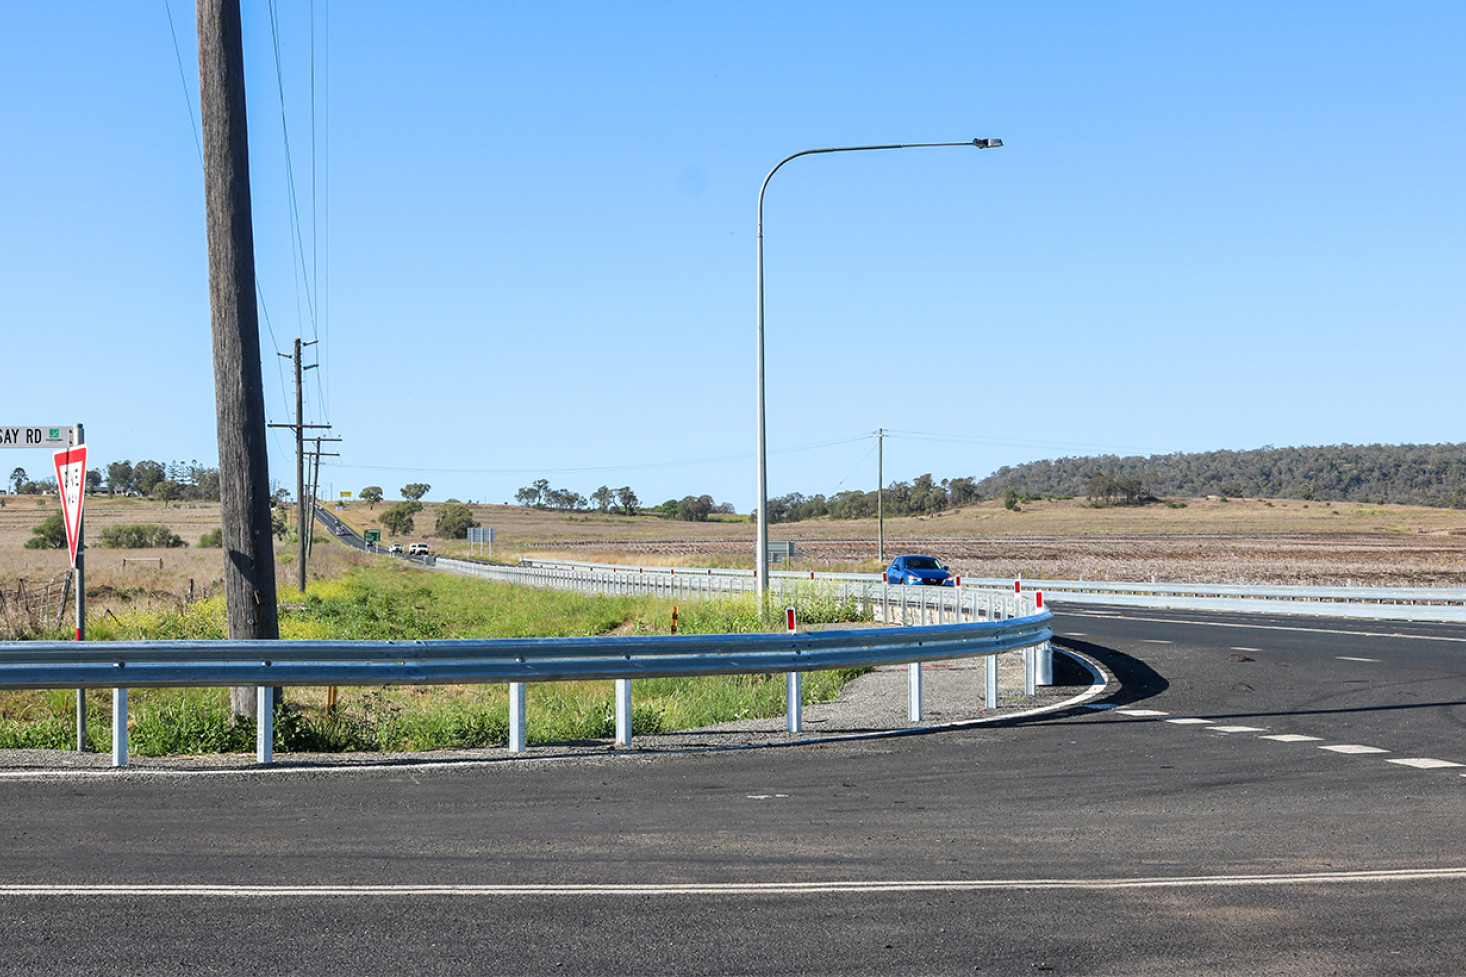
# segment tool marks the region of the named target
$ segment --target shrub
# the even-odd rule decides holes
[[[439,537],[461,539],[467,537],[467,529],[479,526],[469,506],[460,502],[448,502],[439,509],[434,529]]]
[[[215,528],[203,534],[198,541],[199,548],[222,548],[222,528]]]
[[[34,549],[43,549],[64,548],[68,543],[62,514],[58,512],[49,516],[40,524],[32,529],[33,537],[25,542],[25,548]]]
[[[109,548],[129,548],[138,549],[187,547],[187,543],[165,526],[160,524],[132,524],[106,527],[101,534],[101,546]]]

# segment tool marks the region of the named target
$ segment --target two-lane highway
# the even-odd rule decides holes
[[[6,949],[0,970],[16,973],[170,973],[187,970],[311,973],[1092,974],[1437,973],[1457,971],[1466,957],[1466,766],[1466,711],[1466,629],[1152,612],[1087,611],[1056,616],[1056,631],[1115,676],[1107,697],[1063,715],[934,734],[776,749],[359,772],[0,778],[0,820],[6,839],[0,894]]]

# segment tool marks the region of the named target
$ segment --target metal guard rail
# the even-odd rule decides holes
[[[459,684],[641,678],[810,671],[984,656],[1043,645],[1052,638],[1048,610],[1001,622],[983,621],[914,628],[876,628],[788,634],[699,635],[409,641],[311,641],[7,642],[0,645],[0,689]]]
[[[1041,590],[1048,601],[1116,606],[1263,613],[1300,614],[1350,618],[1466,622],[1466,588],[1408,588],[1336,586],[1172,583],[995,578],[962,578],[963,585],[1011,591],[1017,582],[1024,590]],[[715,579],[729,577],[738,586],[751,588],[752,571],[631,566],[564,561],[521,560],[522,565],[536,569],[597,574],[611,571],[624,577],[635,576],[684,581],[709,574]],[[788,571],[771,572],[770,585],[775,588],[802,580],[825,580],[852,587],[862,581],[879,587],[881,574],[834,574]]]

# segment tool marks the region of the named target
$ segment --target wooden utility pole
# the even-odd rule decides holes
[[[330,425],[305,425],[303,418],[303,370],[316,368],[316,364],[302,365],[302,347],[314,345],[316,341],[304,342],[299,338],[295,338],[293,356],[281,353],[276,355],[292,360],[294,367],[296,402],[296,420],[294,424],[271,424],[267,427],[292,429],[295,433],[296,449],[298,564],[298,591],[302,594],[306,592],[308,544],[313,526],[313,500],[308,500],[305,489],[304,444],[306,427],[327,429]]]
[[[231,639],[279,639],[270,501],[265,416],[256,301],[241,22],[239,0],[197,0],[209,274],[228,634]],[[246,687],[231,689],[231,704],[237,716],[255,714],[255,689]]]

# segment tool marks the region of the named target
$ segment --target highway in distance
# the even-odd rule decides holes
[[[1106,695],[1064,713],[934,733],[751,750],[395,767],[379,770],[160,775],[127,770],[76,776],[0,776],[2,974],[272,973],[277,974],[1441,974],[1466,968],[1466,627],[1077,607],[1054,617],[1061,644],[1098,663],[1111,679]]]

